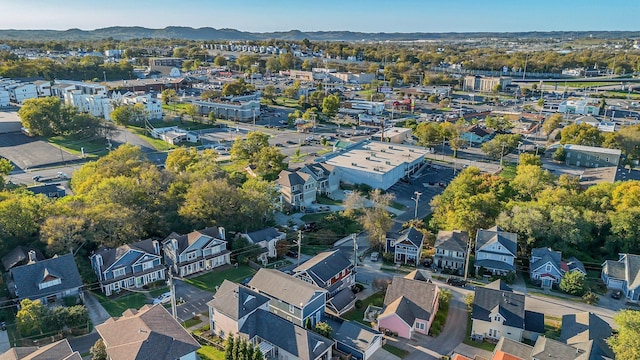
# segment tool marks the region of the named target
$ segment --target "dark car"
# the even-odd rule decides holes
[[[297,258],[298,256],[298,252],[293,250],[289,250],[288,252],[287,250],[286,256],[292,257],[293,258]]]
[[[619,299],[622,297],[622,293],[621,290],[616,290],[611,293],[611,297],[614,299]]]
[[[463,280],[457,278],[451,277],[449,278],[448,278],[446,282],[448,285],[460,287],[464,287],[466,284],[467,283]]]
[[[291,140],[287,140],[286,143],[291,145],[295,145],[297,144],[296,142]]]

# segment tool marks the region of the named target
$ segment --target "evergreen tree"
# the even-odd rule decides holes
[[[225,352],[225,360],[233,360],[233,351],[235,344],[235,340],[234,336],[229,336],[226,343]]]

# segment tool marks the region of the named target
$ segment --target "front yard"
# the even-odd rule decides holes
[[[122,313],[128,309],[139,309],[147,303],[147,299],[144,294],[135,292],[128,292],[124,290],[121,294],[110,298],[101,293],[95,292],[92,293],[103,306],[110,316],[114,317],[118,317],[122,316]]]
[[[183,280],[186,282],[200,289],[212,292],[216,292],[216,287],[221,285],[225,279],[233,282],[240,283],[248,277],[253,275],[256,271],[247,266],[239,266],[237,269],[232,266],[222,270],[214,270],[203,275]]]
[[[381,307],[383,306],[384,298],[384,293],[378,292],[361,301],[359,300],[356,301],[356,307],[352,310],[344,314],[342,318],[346,320],[356,321],[368,326],[372,325],[364,320],[364,314],[367,308],[371,305]],[[360,306],[358,309],[358,304]]]

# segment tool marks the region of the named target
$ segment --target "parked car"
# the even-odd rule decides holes
[[[153,300],[153,304],[162,304],[169,303],[171,300],[171,292],[167,292],[162,294]]]
[[[320,212],[325,212],[330,211],[330,207],[325,205],[326,206],[320,206],[316,209]]]
[[[463,280],[453,277],[449,277],[446,282],[448,285],[460,287],[464,287],[466,284],[467,283]]]
[[[297,144],[296,142],[291,140],[287,140],[286,143],[291,145],[295,145]]]
[[[616,290],[611,293],[611,297],[614,299],[620,299],[622,296],[622,291],[620,290]]]
[[[288,252],[287,250],[286,256],[292,257],[293,258],[297,258],[298,256],[298,252],[294,250],[289,250]]]
[[[353,193],[353,191],[351,190],[343,190],[344,195],[347,196]]]
[[[377,252],[372,252],[370,256],[370,260],[373,262],[377,262],[379,257],[379,253]]]

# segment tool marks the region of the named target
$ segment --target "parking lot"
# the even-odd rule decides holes
[[[0,156],[9,159],[18,169],[25,170],[31,168],[54,163],[63,162],[80,159],[81,156],[70,154],[46,142],[35,138],[28,137],[19,132],[15,133],[4,133],[0,134]]]

